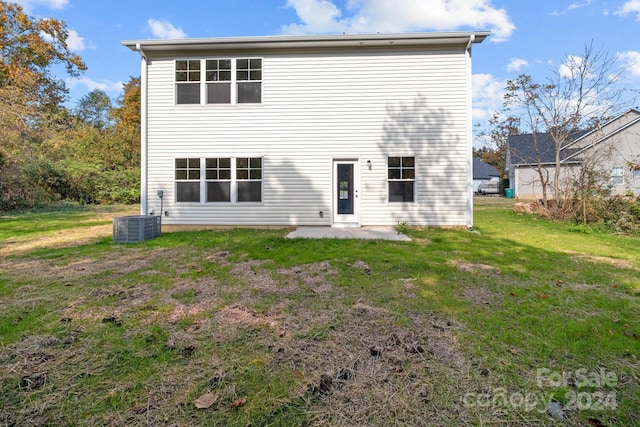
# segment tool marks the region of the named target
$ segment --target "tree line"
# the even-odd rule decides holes
[[[53,66],[63,65],[68,76],[75,77],[87,69],[81,57],[70,50],[67,43],[68,33],[65,22],[50,18],[35,18],[27,15],[20,5],[0,0],[0,210],[22,209],[47,206],[60,201],[83,203],[136,203],[140,198],[140,78],[132,77],[123,87],[123,94],[115,100],[110,99],[105,92],[97,89],[80,99],[75,107],[67,107],[68,91],[63,82],[52,73]]]

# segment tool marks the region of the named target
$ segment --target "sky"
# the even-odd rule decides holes
[[[640,0],[306,0],[108,0],[12,0],[22,5],[29,15],[37,18],[50,17],[63,20],[69,31],[69,46],[82,57],[89,69],[78,79],[70,79],[61,74],[70,90],[69,108],[75,107],[79,99],[94,89],[101,89],[114,99],[122,93],[122,84],[140,75],[140,56],[120,44],[124,40],[316,34],[343,34],[428,32],[435,31],[490,31],[491,35],[482,43],[473,46],[473,121],[481,125],[501,106],[506,81],[524,73],[541,82],[561,68],[568,55],[579,56],[590,43],[595,50],[617,56],[624,73],[618,84],[631,91],[640,91]]]

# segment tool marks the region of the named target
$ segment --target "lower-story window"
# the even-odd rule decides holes
[[[176,202],[200,202],[200,158],[181,158],[175,160],[176,195]]]
[[[206,174],[206,186],[207,202],[231,202],[231,158],[208,158],[205,160]]]
[[[237,198],[238,202],[262,202],[262,158],[236,158],[236,173],[238,194]]]
[[[388,198],[389,202],[415,202],[415,157],[388,157]]]
[[[262,168],[263,162],[261,157],[223,157],[219,158],[175,158],[176,202],[186,202],[197,203],[201,202],[201,193],[205,197],[204,201],[208,203],[231,203],[262,202],[262,179],[263,173]]]

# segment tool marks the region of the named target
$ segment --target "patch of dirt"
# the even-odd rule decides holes
[[[371,269],[368,264],[365,261],[359,260],[351,264],[348,263],[347,266],[358,269],[360,269],[367,274],[371,274]]]
[[[584,283],[576,283],[572,284],[568,284],[573,290],[582,291],[589,291],[598,289],[601,287],[598,285],[592,285]]]
[[[216,319],[221,323],[235,327],[256,327],[267,326],[272,329],[276,330],[279,334],[283,334],[284,332],[281,328],[282,322],[278,313],[268,313],[263,315],[242,305],[236,304],[222,308],[216,315]]]
[[[330,263],[325,261],[316,263],[302,265],[286,269],[282,268],[277,271],[280,274],[288,277],[299,286],[302,285],[314,293],[319,294],[330,292],[332,288],[331,279],[337,275],[337,270],[332,267]]]
[[[65,259],[44,259],[40,258],[22,259],[0,259],[0,269],[11,271],[13,276],[28,278],[32,277],[34,271],[38,271],[40,275],[54,281],[76,280],[80,277],[101,274],[109,271],[113,275],[124,275],[131,272],[149,268],[158,258],[170,260],[175,256],[184,254],[184,250],[173,248],[164,248],[147,251],[140,248],[128,248],[124,247],[119,250],[107,254],[101,258],[87,258],[75,260],[68,264]]]
[[[610,265],[617,268],[635,270],[640,272],[640,268],[639,268],[631,262],[625,260],[607,257],[591,255],[582,254],[574,251],[566,251],[564,252],[573,255],[572,258],[579,260],[584,260],[593,263],[600,263]]]
[[[274,294],[283,296],[291,293],[296,289],[288,284],[280,283],[273,279],[269,271],[258,267],[267,263],[267,261],[253,260],[248,261],[241,261],[236,263],[230,273],[249,285],[250,290],[251,289],[270,294]]]
[[[174,307],[173,311],[169,315],[168,320],[173,322],[182,318],[191,316],[195,316],[207,311],[211,308],[211,304],[203,304],[189,305],[179,304]]]
[[[458,327],[451,322],[427,313],[414,314],[407,328],[395,326],[393,313],[360,300],[344,312],[333,311],[326,317],[324,330],[319,318],[309,317],[303,328],[299,328],[296,334],[287,334],[275,350],[273,364],[289,366],[307,381],[297,394],[311,405],[307,411],[310,425],[423,425],[431,417],[425,417],[425,410],[432,401],[433,382],[449,381],[453,384],[461,384],[467,362],[455,337],[454,330]],[[325,335],[311,335],[307,338],[291,339],[304,334],[301,329],[309,331],[325,330]],[[296,319],[298,313],[291,313]],[[287,322],[296,321],[290,317]]]
[[[495,306],[495,296],[493,292],[488,289],[481,286],[467,286],[462,292],[461,297],[471,302],[476,305],[483,306]]]
[[[448,263],[449,264],[456,267],[458,271],[472,273],[477,273],[497,275],[501,275],[501,270],[496,267],[480,263],[472,263],[462,260],[450,260]]]

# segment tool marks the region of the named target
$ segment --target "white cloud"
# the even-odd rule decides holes
[[[528,61],[525,60],[520,58],[512,58],[508,65],[507,66],[507,71],[511,72],[516,71],[520,71],[523,67],[527,67],[529,65]]]
[[[558,74],[562,77],[567,78],[575,78],[580,70],[584,61],[584,58],[578,56],[568,55],[566,62],[560,65],[558,70]]]
[[[67,44],[70,50],[78,52],[84,51],[86,47],[84,42],[84,38],[80,36],[76,30],[69,30],[68,33]]]
[[[289,34],[319,33],[328,32],[338,33],[349,30],[349,24],[339,19],[343,13],[329,0],[288,0],[287,7],[295,9],[298,16],[303,24],[292,24],[281,27],[283,32]]]
[[[83,77],[79,78],[71,78],[66,80],[67,86],[71,89],[75,89],[81,87],[85,87],[87,92],[90,92],[96,89],[99,89],[105,92],[121,92],[123,89],[123,82],[121,81],[114,82],[106,80],[99,82],[93,80],[87,77]]]
[[[638,21],[640,21],[640,0],[629,0],[621,7],[617,9],[614,13],[615,15],[624,16],[630,14],[637,14],[636,19]]]
[[[629,72],[633,77],[640,77],[640,51],[628,51],[619,54],[619,58],[623,61],[625,66]]]
[[[583,2],[575,2],[571,4],[568,6],[568,10],[575,10],[583,7],[588,6],[591,4],[592,0],[587,0]]]
[[[162,39],[175,39],[184,38],[188,35],[182,31],[184,30],[177,28],[168,21],[162,21],[149,18],[147,22],[149,30],[150,30],[154,37]]]
[[[449,31],[467,28],[481,30],[490,29],[493,34],[490,40],[495,42],[507,40],[516,28],[505,10],[493,7],[490,0],[396,0],[392,2],[388,0],[346,0],[346,10],[340,10],[332,0],[287,0],[287,7],[294,8],[301,22],[281,27],[283,33],[334,33],[338,32],[357,33],[386,33],[429,30]],[[350,16],[344,16],[344,12],[349,12]]]
[[[25,10],[30,11],[37,7],[41,6],[50,9],[59,10],[63,8],[69,4],[69,0],[13,0],[12,2],[16,3],[22,6]]]
[[[472,79],[472,92],[473,106],[472,113],[474,121],[481,121],[489,119],[495,112],[501,109],[503,101],[505,82],[499,80],[490,74],[473,74]]]

